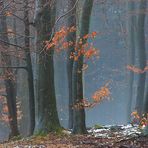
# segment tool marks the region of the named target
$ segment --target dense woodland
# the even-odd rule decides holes
[[[0,141],[13,138],[17,136],[26,137],[36,135],[42,135],[50,133],[57,133],[66,130],[70,130],[72,135],[88,134],[88,129],[96,125],[115,125],[128,124],[137,125],[142,130],[141,134],[148,135],[148,58],[148,28],[147,30],[148,22],[148,7],[147,0],[0,0]]]

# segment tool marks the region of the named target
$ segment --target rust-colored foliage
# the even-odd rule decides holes
[[[2,109],[0,111],[0,121],[6,122],[7,123],[11,121],[12,119],[10,115],[9,114],[9,110],[7,104],[7,102],[5,96],[0,96],[0,102],[2,106]],[[21,105],[20,101],[17,101],[16,106],[17,104],[17,119],[18,121],[22,119],[22,116]]]
[[[146,66],[143,70],[132,65],[127,65],[127,69],[133,72],[138,74],[142,74],[148,71],[148,66]]]
[[[87,34],[82,37],[78,36],[75,42],[70,40],[68,40],[67,42],[66,37],[72,33],[76,32],[76,27],[72,26],[73,27],[62,27],[59,31],[55,33],[52,39],[48,41],[45,41],[45,46],[43,50],[48,51],[53,49],[53,47],[56,52],[60,52],[63,50],[69,50],[72,46],[74,49],[73,53],[72,51],[69,58],[75,61],[78,61],[81,56],[82,58],[82,55],[85,59],[89,59],[95,56],[96,57],[100,56],[99,55],[99,53],[98,49],[95,48],[93,44],[93,41],[97,35],[97,31],[96,33],[95,31],[89,34]],[[86,99],[81,99],[81,102],[79,102],[75,103],[72,107],[78,109],[93,107],[98,103],[99,103],[106,98],[108,98],[110,94],[110,91],[108,87],[109,83],[106,83],[105,86],[104,86],[99,89],[92,95],[92,99],[93,101],[91,102]],[[82,69],[77,72],[80,73],[88,68],[88,64],[84,63]],[[90,43],[86,41],[89,39],[91,41]]]
[[[98,32],[92,32],[91,34],[87,34],[82,37],[83,38],[78,37],[75,42],[69,40],[68,42],[66,39],[66,37],[70,34],[76,31],[76,29],[73,25],[72,27],[62,27],[59,31],[55,33],[53,38],[49,41],[45,41],[45,46],[44,50],[48,50],[47,51],[53,48],[54,46],[54,50],[58,52],[62,51],[63,50],[67,50],[72,47],[74,48],[74,52],[71,52],[71,54],[69,58],[75,60],[73,61],[77,61],[79,58],[79,57],[83,56],[88,59],[94,56],[98,56],[99,53],[97,49],[95,48],[94,47],[92,43],[91,44],[85,41],[88,39],[92,39],[92,40],[96,37],[97,33]]]
[[[94,101],[91,102],[86,99],[82,99],[81,102],[78,102],[74,104],[73,108],[77,109],[90,108],[94,107],[95,106],[102,101],[107,98],[109,98],[111,93],[110,92],[109,87],[109,83],[108,81],[105,85],[100,88],[92,95],[92,100]]]
[[[138,124],[140,129],[141,128],[147,126],[148,126],[148,113],[146,113],[141,116],[139,115],[137,111],[135,111],[131,113],[132,119],[133,117],[132,124]]]
[[[109,83],[110,82],[107,83],[102,87],[95,92],[92,96],[92,99],[96,102],[102,102],[100,101],[104,100],[104,98],[108,98],[110,95],[110,91],[108,87]]]

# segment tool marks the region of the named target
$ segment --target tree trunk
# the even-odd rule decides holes
[[[6,96],[8,108],[9,119],[10,129],[11,131],[9,137],[10,138],[14,137],[19,135],[19,133],[17,125],[17,116],[16,99],[16,83],[14,74],[11,68],[5,68],[3,72],[4,74],[4,79],[6,90]],[[4,15],[0,17],[0,31],[2,34],[0,36],[1,39],[7,42],[9,42],[8,35],[3,33],[8,31],[7,30],[6,16],[3,14]],[[1,44],[1,46],[3,49],[1,53],[2,59],[2,64],[6,65],[7,66],[11,66],[11,57],[12,56],[8,55],[7,50],[9,48],[8,45],[4,44]],[[3,7],[3,2],[2,5]]]
[[[140,69],[144,69],[146,65],[146,57],[145,40],[145,35],[144,30],[145,24],[144,26],[145,20],[145,13],[142,11],[144,13],[141,13],[141,9],[142,10],[146,10],[146,0],[141,0],[140,4],[139,5],[139,14],[137,20],[137,27],[136,42],[136,46],[138,50],[138,54],[139,64]],[[145,82],[146,77],[146,73],[141,73],[143,74],[139,74],[138,82],[137,87],[137,91],[136,104],[136,108],[139,114],[142,115],[143,106],[144,98]]]
[[[148,112],[148,87],[147,85],[147,90],[145,96],[144,110],[144,113],[147,114]],[[144,134],[147,135],[148,135],[148,125],[147,125],[144,130]]]
[[[42,132],[46,133],[50,131],[55,131],[60,129],[60,125],[59,121],[58,116],[56,105],[55,89],[54,84],[54,77],[53,56],[53,50],[51,49],[48,51],[42,51],[44,46],[44,41],[48,40],[51,36],[51,32],[53,25],[55,21],[55,9],[56,1],[51,7],[50,4],[46,5],[46,3],[42,0],[37,0],[36,11],[36,15],[35,22],[37,33],[37,50],[40,52],[39,57],[38,70],[38,74],[37,85],[38,93],[36,101],[36,130],[34,130],[38,133]]]
[[[79,61],[74,61],[73,66],[73,76],[72,80],[73,86],[73,96],[74,104],[78,103],[76,102],[81,102],[83,98],[83,73],[82,69],[83,65],[83,56],[82,56],[77,60]],[[85,35],[89,33],[89,26],[91,15],[92,8],[93,4],[93,0],[85,0],[84,5],[83,4],[82,16],[80,24],[80,38],[81,38]],[[87,133],[85,122],[85,109],[75,109],[74,107],[73,114],[73,133],[76,134],[82,134]],[[84,44],[86,41],[85,39]]]
[[[71,130],[73,126],[73,111],[72,107],[73,103],[72,90],[72,75],[73,63],[73,59],[70,59],[70,56],[71,52],[74,52],[74,48],[72,45],[72,47],[68,49],[67,54],[67,70],[68,80],[69,96],[69,125],[68,125]],[[68,21],[68,27],[72,27],[72,26],[76,27],[76,8],[72,11],[73,12],[69,14]],[[72,33],[67,36],[67,41],[77,42],[76,41],[76,32],[74,32]],[[68,10],[69,10],[74,6],[75,2],[75,0],[68,0]]]
[[[30,47],[30,38],[29,40],[30,32],[29,18],[28,1],[28,0],[26,0],[25,3],[24,17],[25,19],[24,24],[25,22],[25,50],[26,60],[27,66],[28,80],[29,96],[29,102],[30,118],[30,124],[29,135],[32,135],[34,131],[35,125],[35,105],[34,98],[35,100],[34,95],[34,90],[33,75],[32,64],[31,60]]]
[[[128,64],[133,65],[134,65],[135,61],[135,33],[136,25],[135,27],[136,21],[136,16],[134,15],[127,15],[129,16],[127,22],[127,29],[128,37],[127,35],[128,56]],[[133,92],[133,87],[134,77],[134,73],[130,71],[129,70],[128,80],[129,84],[128,91],[129,89],[129,94],[127,110],[127,121],[130,122],[131,116],[131,108],[132,104]],[[135,10],[135,6],[134,4],[135,2],[127,0],[127,5],[128,13],[129,13]]]

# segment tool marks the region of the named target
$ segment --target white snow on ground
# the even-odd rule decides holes
[[[96,137],[108,138],[117,137],[133,136],[139,136],[137,135],[141,134],[141,132],[137,125],[132,126],[131,124],[127,125],[109,125],[103,126],[100,128],[99,129],[93,128],[88,131],[90,133]]]

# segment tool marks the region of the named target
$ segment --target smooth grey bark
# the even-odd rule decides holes
[[[136,40],[136,47],[138,51],[138,53],[139,65],[140,69],[144,69],[146,65],[146,55],[145,38],[145,32],[144,34],[145,26],[145,12],[141,13],[141,10],[146,10],[146,0],[141,0],[139,6],[139,14],[137,19],[137,23]],[[143,74],[139,74],[138,82],[137,87],[136,105],[136,109],[141,116],[142,114],[144,98],[145,85],[146,73],[141,73]]]
[[[72,87],[72,77],[73,61],[74,63],[73,59],[70,59],[71,52],[74,52],[74,46],[73,46],[69,48],[67,52],[67,70],[68,80],[69,96],[69,117],[68,126],[71,130],[73,127],[73,112],[72,105],[73,107]],[[72,27],[72,26],[76,27],[76,8],[72,11],[73,12],[69,14],[68,21],[67,23],[68,27]],[[72,32],[74,33],[70,33],[67,37],[67,41],[71,41],[75,43],[76,41],[76,32]],[[72,9],[75,3],[75,0],[68,0],[68,10]]]
[[[79,61],[74,61],[73,66],[72,84],[73,86],[73,96],[74,104],[75,104],[82,101],[83,97],[83,73],[82,69],[83,65],[83,55],[77,60]],[[82,16],[80,20],[80,35],[79,33],[80,38],[81,38],[85,35],[89,33],[89,27],[91,15],[93,4],[93,0],[85,0],[82,11]],[[73,133],[76,134],[83,134],[87,133],[85,121],[85,110],[84,108],[80,109],[74,108],[73,113]],[[87,40],[83,40],[83,43],[87,42],[85,41]]]
[[[148,87],[147,85],[147,90],[145,96],[144,110],[144,113],[147,114],[148,112]],[[148,125],[147,125],[144,130],[143,133],[144,131],[144,135],[148,135]]]
[[[53,48],[48,51],[43,51],[44,43],[44,41],[49,40],[51,37],[51,32],[53,25],[55,21],[55,15],[56,10],[55,5],[56,7],[56,0],[51,6],[43,0],[36,0],[36,9],[35,24],[37,32],[37,49],[40,53],[39,56],[38,69],[37,88],[38,92],[37,97],[35,102],[36,106],[36,123],[35,132],[39,133],[42,132],[46,133],[50,131],[55,131],[59,129],[60,129],[60,125],[56,106],[55,88],[54,83],[54,77],[53,56]]]
[[[32,64],[30,50],[30,40],[29,35],[30,37],[30,32],[29,17],[28,0],[25,1],[24,17],[25,33],[24,32],[25,36],[25,54],[27,67],[28,79],[29,97],[29,104],[30,120],[29,135],[32,135],[34,131],[35,125],[35,105],[34,90],[33,74]]]
[[[127,23],[127,39],[128,53],[127,51],[128,55],[128,64],[130,65],[134,65],[135,61],[135,37],[136,25],[135,27],[136,23],[136,17],[135,15],[131,15],[130,13],[135,10],[135,6],[134,1],[131,1],[127,0],[127,10],[128,14]],[[133,89],[134,77],[134,73],[131,71],[129,71],[128,78],[129,85],[128,89],[129,93],[128,103],[127,110],[127,122],[130,122],[131,118],[131,110],[133,95]]]
[[[148,113],[148,88],[147,86],[147,91],[145,97],[144,109],[144,113]]]
[[[9,119],[10,131],[11,129],[10,133],[9,138],[11,138],[15,136],[18,136],[19,134],[17,119],[17,115],[16,100],[16,82],[14,78],[15,76],[12,69],[10,68],[4,68],[3,73],[5,77],[4,80],[6,91],[6,96],[8,108]],[[8,34],[3,34],[3,32],[7,32],[7,27],[6,16],[4,15],[0,17],[0,32],[2,32],[2,34],[0,34],[0,38],[9,43]],[[11,56],[7,54],[5,50],[6,50],[10,47],[6,44],[4,43],[0,46],[4,49],[1,52],[2,60],[2,64],[8,66],[12,65]],[[2,1],[2,5],[3,7],[3,3]]]

